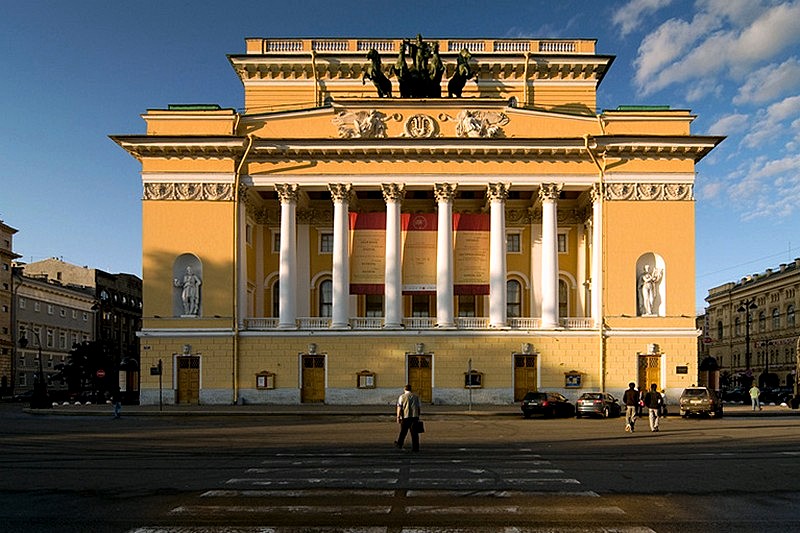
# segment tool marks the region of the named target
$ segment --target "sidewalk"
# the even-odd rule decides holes
[[[158,405],[125,405],[122,409],[122,416],[395,416],[395,405],[351,405],[299,404],[290,405],[165,405],[160,409]],[[435,416],[496,417],[522,417],[518,403],[507,405],[474,405],[470,407],[465,405],[423,405],[423,413],[425,417]],[[110,416],[114,410],[110,404],[93,404],[91,405],[61,405],[48,409],[32,409],[25,407],[24,412],[32,414],[75,416]],[[753,411],[750,405],[724,404],[724,417],[757,417],[800,416],[800,409],[796,410],[781,406],[764,406],[762,411]],[[678,405],[668,405],[670,417],[677,417]]]

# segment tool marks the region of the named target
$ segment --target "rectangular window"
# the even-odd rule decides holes
[[[476,299],[475,295],[458,295],[458,317],[476,317]]]
[[[26,298],[22,297],[20,297],[19,300],[19,308],[21,309],[25,309],[26,307]]]
[[[54,332],[52,329],[48,329],[46,333],[46,344],[48,348],[50,348],[54,347],[55,337]]]
[[[62,318],[66,317],[66,310],[62,308],[61,308],[59,312],[61,318],[62,316]]]
[[[319,253],[324,254],[328,254],[333,252],[333,232],[324,232],[320,233],[319,240]]]
[[[278,232],[273,232],[272,235],[273,244],[272,249],[273,253],[280,253],[280,233]]]
[[[252,227],[250,224],[246,224],[245,229],[245,239],[247,244],[252,246]]]
[[[368,294],[365,298],[366,307],[365,312],[367,317],[383,317],[383,295],[375,294]]]
[[[61,331],[63,332],[59,332],[59,348],[62,349],[66,349],[67,347],[67,336],[66,332]]]
[[[73,309],[72,312],[72,319],[77,319],[77,310]]]
[[[51,304],[47,304],[47,314],[49,315],[53,315],[54,313],[54,306]]]
[[[34,311],[36,312],[40,312],[40,302],[36,301],[35,303],[34,301]]]
[[[565,234],[558,234],[557,237],[557,241],[558,253],[567,253],[567,235]]]
[[[420,295],[416,294],[412,296],[412,317],[430,317],[429,305],[430,301],[430,296],[426,295]]]
[[[521,235],[518,233],[507,233],[506,237],[507,253],[521,253]]]

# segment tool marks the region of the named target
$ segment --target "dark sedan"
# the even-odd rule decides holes
[[[576,403],[576,417],[580,418],[583,416],[600,416],[604,418],[617,417],[621,415],[621,407],[618,400],[609,393],[599,392],[588,392],[581,395]]]
[[[539,414],[550,417],[572,417],[575,413],[574,405],[561,394],[553,392],[528,392],[523,399],[521,403],[521,409],[524,417],[529,418],[535,414]]]

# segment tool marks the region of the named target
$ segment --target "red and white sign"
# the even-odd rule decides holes
[[[96,372],[96,376],[99,378],[104,378],[106,374],[106,372],[102,369],[98,369]]]

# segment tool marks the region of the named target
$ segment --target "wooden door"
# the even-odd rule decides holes
[[[325,399],[325,355],[302,355],[302,375],[301,402],[306,403],[324,403]]]
[[[428,403],[432,403],[432,355],[408,355],[408,382],[411,387],[412,391],[416,392],[422,402]]]
[[[195,356],[182,356],[177,358],[177,365],[178,369],[177,376],[177,394],[176,403],[181,404],[199,404],[199,396],[200,358]]]
[[[644,387],[645,391],[649,391],[652,384],[656,384],[658,390],[661,390],[660,377],[660,367],[661,357],[658,355],[639,355],[638,381],[639,387]]]
[[[516,354],[514,356],[514,401],[521,401],[527,392],[537,390],[537,374],[536,365],[537,367],[536,355]]]

